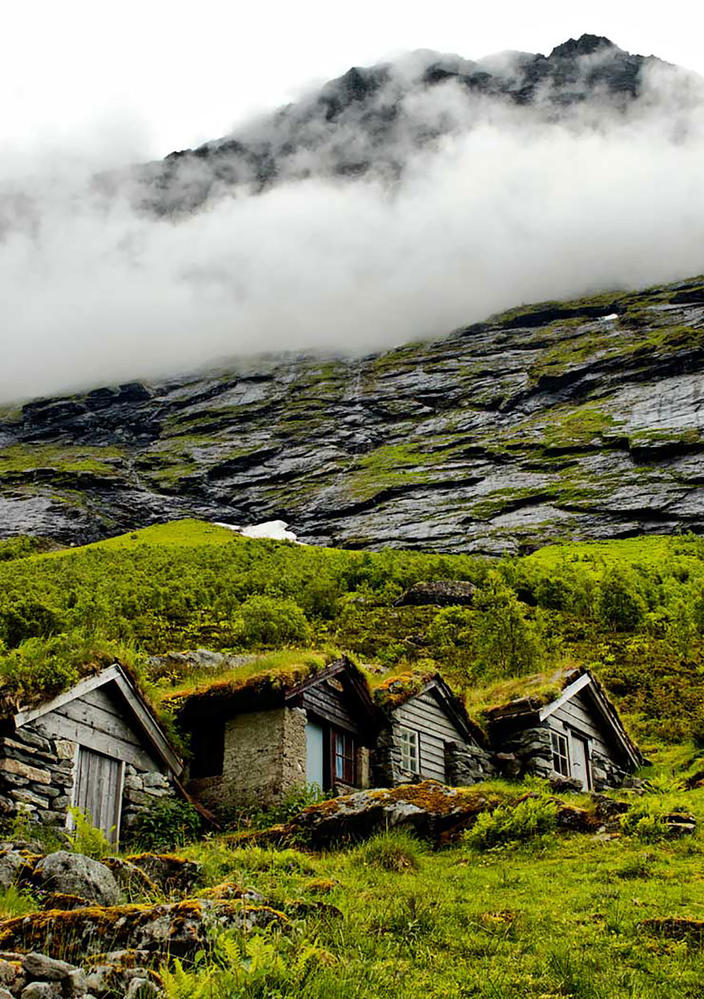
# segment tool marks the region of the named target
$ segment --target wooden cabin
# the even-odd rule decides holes
[[[490,742],[504,768],[516,775],[529,773],[544,777],[571,779],[584,790],[598,790],[620,786],[629,774],[645,763],[643,755],[629,736],[615,708],[596,677],[586,668],[559,674],[551,678],[540,677],[526,678],[524,694],[486,711]]]
[[[265,671],[247,675],[237,669],[188,693],[165,699],[174,708],[179,725],[190,740],[191,753],[187,789],[206,806],[225,815],[229,809],[254,805],[269,806],[283,799],[293,789],[311,784],[339,795],[369,785],[369,761],[379,719],[364,676],[350,660],[343,656],[324,667],[303,664],[298,668]]]
[[[487,779],[496,772],[482,732],[469,718],[462,702],[452,691],[438,672],[425,677],[410,675],[392,678],[375,689],[375,699],[387,722],[379,733],[374,756],[374,781],[377,786],[390,786],[430,778],[444,783],[463,786]]]
[[[37,704],[13,706],[4,710],[0,731],[0,809],[6,819],[25,811],[32,820],[56,827],[71,826],[70,806],[80,809],[114,843],[144,807],[173,793],[174,781],[182,771],[182,763],[131,676],[117,663],[81,680],[68,691]]]

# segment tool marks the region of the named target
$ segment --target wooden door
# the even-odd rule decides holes
[[[89,816],[94,826],[102,830],[112,844],[118,841],[123,783],[123,762],[81,746],[79,748],[75,779],[73,804],[83,813]]]
[[[589,790],[591,786],[588,745],[587,740],[579,736],[574,733],[570,733],[571,765],[571,775],[582,782],[583,791]]]

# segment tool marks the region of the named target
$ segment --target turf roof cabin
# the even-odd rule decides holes
[[[647,762],[627,733],[615,707],[608,698],[597,678],[589,670],[581,669],[559,674],[547,681],[539,677],[525,679],[524,695],[502,705],[485,710],[490,741],[505,769],[515,775],[529,773],[544,777],[571,778],[587,791],[620,786],[628,775]]]
[[[344,656],[325,666],[311,663],[294,668],[266,670],[247,675],[237,669],[186,694],[175,694],[165,700],[174,708],[179,725],[190,740],[191,751],[188,790],[206,805],[223,815],[234,808],[256,804],[266,806],[277,803],[292,790],[310,783],[337,794],[369,786],[370,749],[374,745],[379,718],[363,674]]]
[[[391,786],[428,778],[456,786],[470,785],[489,778],[497,773],[492,758],[485,746],[485,738],[481,730],[469,719],[463,704],[453,693],[439,673],[419,677],[412,674],[393,677],[376,687],[374,699],[387,720],[379,734],[374,755],[374,778],[376,786]]]
[[[117,662],[85,678],[60,695],[33,705],[16,704],[10,691],[1,691],[3,709],[0,724],[0,809],[7,820],[22,812],[41,824],[64,828],[72,823],[69,807],[76,806],[115,843],[128,829],[141,809],[175,792],[175,782],[183,765],[132,678]]]

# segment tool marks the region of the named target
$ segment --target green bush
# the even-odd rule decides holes
[[[288,822],[309,805],[316,804],[327,799],[331,796],[331,792],[324,792],[317,783],[306,783],[291,788],[277,804],[264,808],[259,805],[254,805],[248,809],[240,807],[233,810],[231,814],[224,816],[227,825],[238,826],[243,825],[258,828],[267,828],[273,825]]]
[[[69,811],[74,827],[69,831],[68,836],[71,850],[95,859],[101,859],[115,852],[112,845],[101,829],[94,826],[90,815],[84,813],[76,807],[70,807]]]
[[[625,572],[613,568],[606,571],[599,587],[596,610],[598,619],[604,626],[613,631],[634,631],[641,622],[647,609],[644,599],[637,590],[633,579]]]
[[[142,810],[138,815],[130,830],[129,837],[134,848],[145,851],[161,851],[183,846],[198,837],[202,833],[203,822],[199,813],[193,805],[180,799],[165,798]]]
[[[659,796],[655,798],[644,797],[631,807],[628,812],[621,816],[620,823],[623,832],[627,835],[633,836],[646,843],[653,843],[672,838],[673,832],[665,819],[666,815],[677,812],[686,813],[688,808],[682,803],[671,804]]]
[[[484,850],[514,842],[524,842],[551,832],[555,829],[557,821],[557,804],[545,796],[535,795],[526,798],[514,805],[507,804],[501,805],[491,812],[481,813],[472,827],[465,834],[465,841],[475,849]]]
[[[266,646],[305,645],[310,639],[310,629],[304,613],[292,599],[281,599],[265,596],[252,596],[240,606],[236,623],[236,631],[240,643],[247,648]]]
[[[474,636],[479,678],[485,679],[498,676],[521,675],[537,669],[543,657],[543,651],[539,633],[533,622],[529,620],[526,606],[519,601],[515,593],[504,584],[499,573],[494,571],[489,573],[484,584],[477,594],[474,604],[477,612],[474,619]]]

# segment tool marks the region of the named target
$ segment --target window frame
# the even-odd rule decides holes
[[[354,787],[356,786],[357,754],[356,740],[350,732],[332,726],[330,731],[331,743],[331,763],[332,781],[342,783]]]
[[[570,749],[568,735],[551,730],[551,746],[553,770],[562,776],[567,777],[571,777],[571,768]]]
[[[399,743],[401,755],[401,767],[403,771],[415,774],[420,775],[421,771],[420,760],[420,731],[402,725],[399,730]],[[413,765],[412,759],[415,755],[415,765]]]

